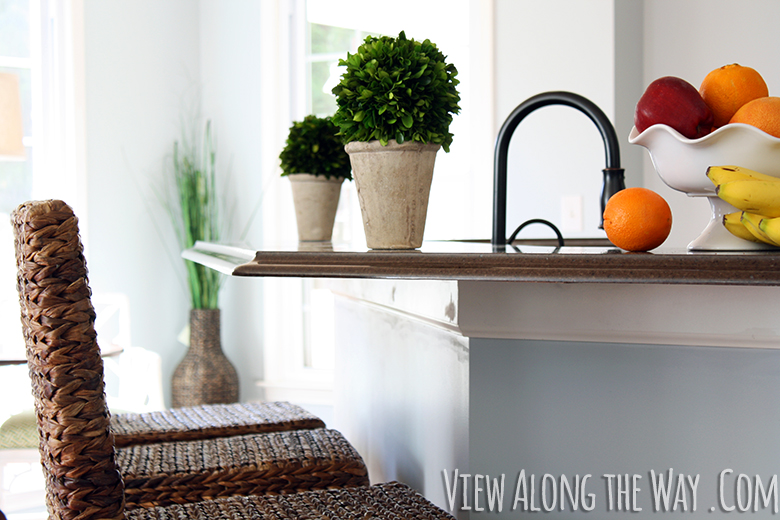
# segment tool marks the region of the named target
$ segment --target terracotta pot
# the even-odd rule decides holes
[[[295,209],[299,241],[331,241],[343,178],[318,176],[301,173],[288,175],[291,184]]]
[[[370,249],[416,249],[422,245],[429,196],[436,154],[441,145],[406,142],[399,145],[393,140],[383,147],[378,141],[348,143],[345,148],[350,157],[361,209],[367,245]]]
[[[172,379],[172,406],[176,407],[237,402],[239,397],[237,372],[222,351],[220,335],[220,309],[192,309],[190,316],[190,346],[185,356],[175,370]]]

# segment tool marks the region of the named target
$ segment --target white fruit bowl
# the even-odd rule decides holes
[[[735,165],[755,170],[765,174],[780,178],[780,140],[752,126],[738,123],[726,125],[699,139],[688,139],[667,125],[653,125],[640,134],[634,126],[629,136],[629,142],[647,148],[656,171],[661,179],[670,187],[693,197],[708,197],[712,210],[712,217],[702,234],[688,245],[688,250],[713,250],[736,251],[770,249],[772,246],[747,241],[734,236],[726,230],[722,223],[722,216],[738,210],[715,195],[715,187],[706,175],[708,166]]]

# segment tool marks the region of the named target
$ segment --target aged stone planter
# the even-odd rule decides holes
[[[331,240],[342,184],[344,179],[340,177],[333,177],[329,178],[303,173],[287,175],[291,183],[299,241],[327,241]]]
[[[345,148],[349,154],[361,209],[367,245],[370,249],[416,249],[422,245],[435,157],[441,145],[406,142],[399,145],[393,139],[384,147],[377,141],[348,143]]]

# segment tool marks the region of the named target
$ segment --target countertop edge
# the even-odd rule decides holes
[[[712,285],[780,285],[780,253],[730,254],[695,254],[673,253],[666,254],[590,253],[521,253],[386,251],[285,251],[275,250],[257,251],[231,246],[198,242],[194,247],[183,252],[183,257],[230,275],[239,276],[406,279],[559,283],[619,283]]]

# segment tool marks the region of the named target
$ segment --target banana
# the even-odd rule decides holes
[[[739,180],[747,180],[780,181],[780,178],[775,177],[768,175],[746,168],[738,166],[729,165],[725,166],[710,166],[707,170],[706,175],[716,186],[728,182]]]
[[[780,245],[780,218],[768,218],[764,217],[759,222],[759,230],[764,233],[767,237],[775,243]]]
[[[731,204],[737,209],[770,217],[780,217],[780,179],[776,181],[750,180],[737,180],[719,184],[716,188],[716,194],[723,200]]]
[[[754,236],[741,221],[741,216],[742,212],[740,211],[723,215],[723,223],[725,227],[729,232],[738,237],[745,240],[762,243],[762,241]]]
[[[780,179],[743,167],[729,165],[725,166],[712,166],[707,169],[707,176],[716,186],[716,192],[719,197],[742,211],[723,215],[723,223],[727,230],[738,237],[756,242],[762,242],[780,247]]]
[[[766,217],[762,215],[745,211],[741,212],[741,221],[746,229],[748,229],[756,238],[765,243],[776,246],[780,246],[780,243],[776,242],[763,231],[760,227],[760,221],[766,218]]]

